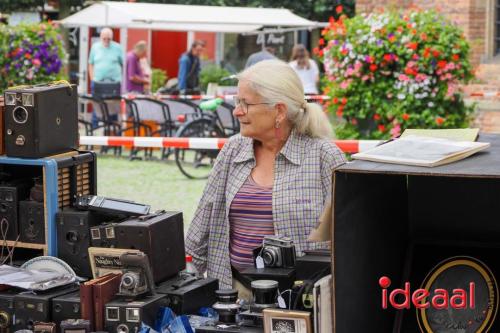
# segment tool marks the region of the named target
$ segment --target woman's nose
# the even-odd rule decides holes
[[[242,107],[240,106],[236,106],[233,110],[233,116],[238,117],[244,116],[245,114]]]

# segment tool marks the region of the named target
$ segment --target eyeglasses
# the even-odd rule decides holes
[[[272,103],[263,102],[261,103],[248,103],[243,99],[238,98],[240,97],[234,96],[233,99],[235,106],[235,108],[240,107],[246,115],[248,112],[248,110],[249,106],[254,105],[265,105],[274,104]]]

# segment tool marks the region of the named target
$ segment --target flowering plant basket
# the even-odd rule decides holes
[[[59,30],[49,23],[42,23],[38,24],[21,25],[13,27],[0,24],[0,92],[11,86],[16,85],[44,83],[64,78],[63,71],[63,63],[66,59],[66,55]]]
[[[327,104],[328,110],[336,114],[340,121],[335,130],[338,138],[370,138],[377,139],[397,136],[406,128],[453,128],[468,127],[474,107],[465,105],[459,87],[459,83],[465,83],[473,78],[472,67],[468,58],[469,46],[461,30],[435,11],[412,11],[407,13],[397,12],[387,12],[365,15],[359,15],[349,18],[341,15],[338,20],[330,19],[330,24],[322,32],[323,37],[319,42],[320,48],[314,50],[323,60],[325,68],[325,92],[332,98]]]

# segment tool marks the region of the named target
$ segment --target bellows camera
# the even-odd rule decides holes
[[[147,293],[155,295],[154,282],[147,255],[141,252],[137,253],[133,252],[126,252],[119,257],[125,270],[121,278],[118,295],[129,297],[136,297]]]
[[[295,267],[296,259],[295,247],[292,240],[286,237],[266,236],[263,240],[262,248],[260,252],[260,256],[262,257],[265,267],[291,268]]]

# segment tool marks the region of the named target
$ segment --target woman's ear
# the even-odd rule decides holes
[[[284,121],[287,117],[288,108],[286,104],[284,103],[277,103],[276,105],[275,103],[275,108],[276,108],[278,112],[277,116],[277,120],[280,122]]]

